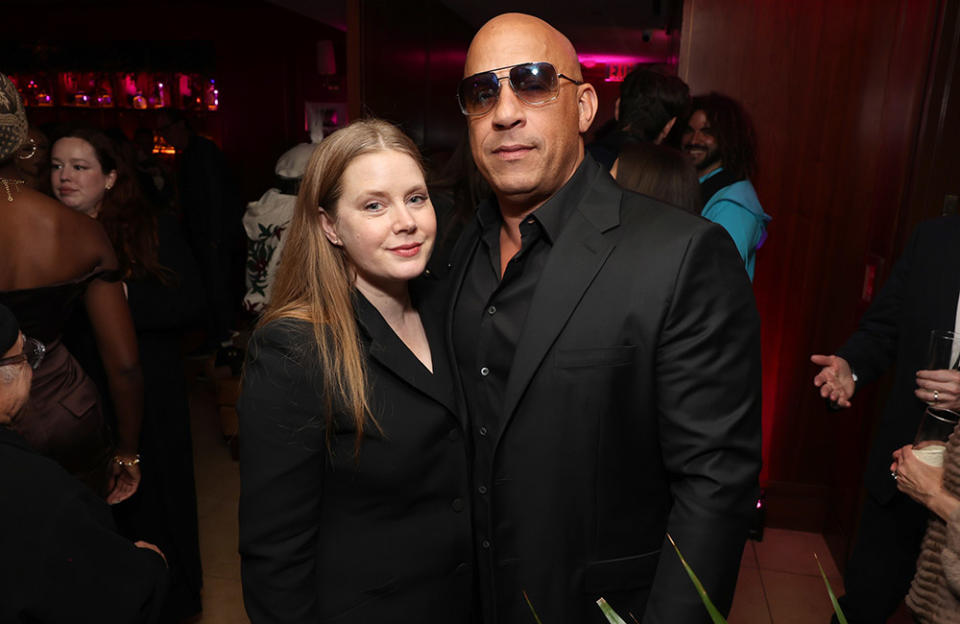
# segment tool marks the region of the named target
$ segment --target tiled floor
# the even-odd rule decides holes
[[[248,622],[242,603],[237,545],[237,502],[239,494],[238,465],[231,460],[229,451],[221,436],[212,389],[198,383],[194,387],[191,399],[200,529],[200,543],[204,570],[203,613],[201,624],[241,624]],[[732,624],[828,624],[832,607],[813,555],[818,555],[834,591],[842,594],[842,579],[822,537],[818,534],[767,528],[762,542],[748,542],[745,548],[733,607],[729,619]]]

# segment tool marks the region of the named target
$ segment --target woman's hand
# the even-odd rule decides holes
[[[141,472],[138,464],[132,463],[127,463],[121,464],[115,461],[113,464],[113,485],[107,497],[106,501],[110,504],[115,504],[124,501],[135,493],[141,479]]]
[[[914,452],[912,445],[906,445],[893,453],[894,462],[890,466],[891,473],[896,480],[898,490],[906,494],[916,501],[930,508],[932,500],[942,493],[942,484],[943,468],[931,466],[918,459]]]
[[[920,370],[916,372],[917,388],[914,393],[919,399],[938,409],[960,410],[960,371],[944,369],[942,370]]]

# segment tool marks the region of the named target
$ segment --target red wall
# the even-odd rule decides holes
[[[905,210],[941,2],[937,0],[845,1],[685,0],[679,73],[697,94],[716,89],[740,100],[752,114],[758,130],[760,173],[755,180],[763,207],[773,216],[769,239],[759,253],[755,290],[763,324],[764,398],[764,482],[768,487],[770,524],[819,530],[834,522],[848,535],[854,525],[863,465],[878,400],[875,393],[858,393],[853,410],[830,412],[814,391],[810,353],[832,353],[853,329],[866,304],[861,297],[866,265],[878,264],[878,287],[889,272],[904,237],[902,215]]]

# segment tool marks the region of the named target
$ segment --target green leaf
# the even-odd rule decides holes
[[[627,624],[613,609],[605,600],[603,597],[597,600],[597,603],[607,620],[611,624]]]
[[[669,532],[667,536],[670,542],[673,546],[683,566],[687,572],[714,624],[726,624],[726,620],[713,604],[701,583],[693,571],[684,558]]]
[[[815,552],[814,556],[820,572],[825,584],[833,607],[838,619],[839,624],[847,624],[847,621],[834,593],[825,573]]]
[[[542,623],[529,598],[525,590],[523,590],[522,593],[525,600],[537,624],[542,624]]]

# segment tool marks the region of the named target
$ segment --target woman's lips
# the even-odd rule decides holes
[[[61,195],[68,195],[76,192],[77,190],[76,188],[70,187],[59,187],[57,192]]]
[[[413,244],[402,245],[389,249],[394,253],[403,257],[412,257],[418,254],[423,243],[411,243]]]

